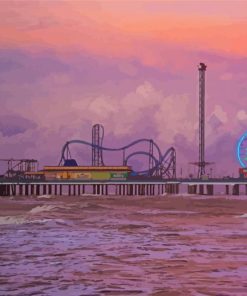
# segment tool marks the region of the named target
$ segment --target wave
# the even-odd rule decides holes
[[[69,210],[72,208],[68,206],[54,205],[40,205],[42,206],[37,206],[33,208],[28,212],[32,214],[37,214],[43,212],[51,212],[61,210]]]
[[[16,224],[23,224],[28,222],[26,218],[22,216],[3,216],[5,217],[0,217],[0,225],[6,225],[11,224],[9,225]]]
[[[43,218],[45,219],[41,219],[29,221],[26,223],[31,224],[45,224],[49,226],[50,227],[52,227],[58,225],[68,225],[70,224],[65,221],[66,220],[60,219],[49,219]]]
[[[34,214],[35,214],[46,211],[53,211],[56,207],[57,209],[57,206],[51,205],[41,205],[43,206],[39,206],[32,208],[29,212],[29,213]]]
[[[36,197],[39,198],[43,198],[48,199],[55,198],[55,196],[53,195],[40,195]]]
[[[168,210],[152,209],[146,209],[144,210],[143,210],[136,212],[140,214],[157,215],[164,215],[169,214],[174,215],[179,214],[183,215],[198,214],[198,212],[190,211],[185,211],[187,210],[182,211],[176,210]]]
[[[245,213],[243,214],[235,217],[240,218],[247,218],[247,213]]]
[[[61,219],[37,219],[33,220],[27,217],[21,216],[6,216],[4,217],[0,217],[0,225],[13,225],[32,224],[47,224],[50,226],[54,226],[58,224],[63,225],[70,225],[70,223],[67,223],[65,220]]]

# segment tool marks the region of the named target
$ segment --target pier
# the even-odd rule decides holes
[[[51,181],[27,180],[19,181],[21,180],[0,180],[0,196],[29,196],[52,195],[57,196],[61,195],[72,196],[76,196],[90,194],[102,196],[112,194],[122,196],[155,196],[167,194],[172,195],[177,195],[181,193],[204,195],[213,196],[219,185],[224,188],[223,194],[228,195],[239,195],[244,188],[244,194],[247,195],[247,180],[234,179],[228,180],[217,179],[213,180],[189,180],[191,179],[175,180],[147,181],[89,181],[67,180]]]

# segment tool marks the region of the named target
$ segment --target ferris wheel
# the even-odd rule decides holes
[[[245,133],[244,133],[238,141],[237,146],[237,157],[240,164],[242,168],[247,168],[247,132]]]

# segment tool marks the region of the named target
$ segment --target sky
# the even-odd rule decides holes
[[[139,138],[153,139],[164,152],[171,146],[175,147],[177,155],[177,171],[184,176],[196,170],[188,163],[198,160],[198,63],[203,62],[207,65],[206,78],[206,161],[215,162],[213,166],[213,175],[238,175],[239,164],[235,153],[237,141],[247,129],[247,1],[156,1],[150,0],[140,1],[72,1],[1,0],[0,8],[0,158],[32,158],[40,160],[40,168],[44,165],[56,165],[59,160],[62,147],[65,142],[72,139],[82,139],[91,141],[91,127],[97,123],[103,124],[105,128],[104,146],[119,147]],[[91,154],[89,149],[78,145],[70,149],[80,165],[90,164]],[[108,163],[121,164],[121,155],[105,155]],[[139,157],[130,164],[139,167],[147,161]]]

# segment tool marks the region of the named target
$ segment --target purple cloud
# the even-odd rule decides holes
[[[43,53],[42,55],[38,55],[32,54],[28,52],[17,50],[5,50],[1,49],[0,52],[0,83],[12,81],[16,83],[33,83],[53,73],[60,72],[67,72],[69,67],[52,53]]]
[[[4,137],[10,137],[15,135],[24,133],[25,132],[30,129],[33,129],[37,127],[37,125],[36,123],[28,119],[22,117],[16,114],[11,114],[13,115],[7,115],[1,116],[0,121],[0,131]]]

